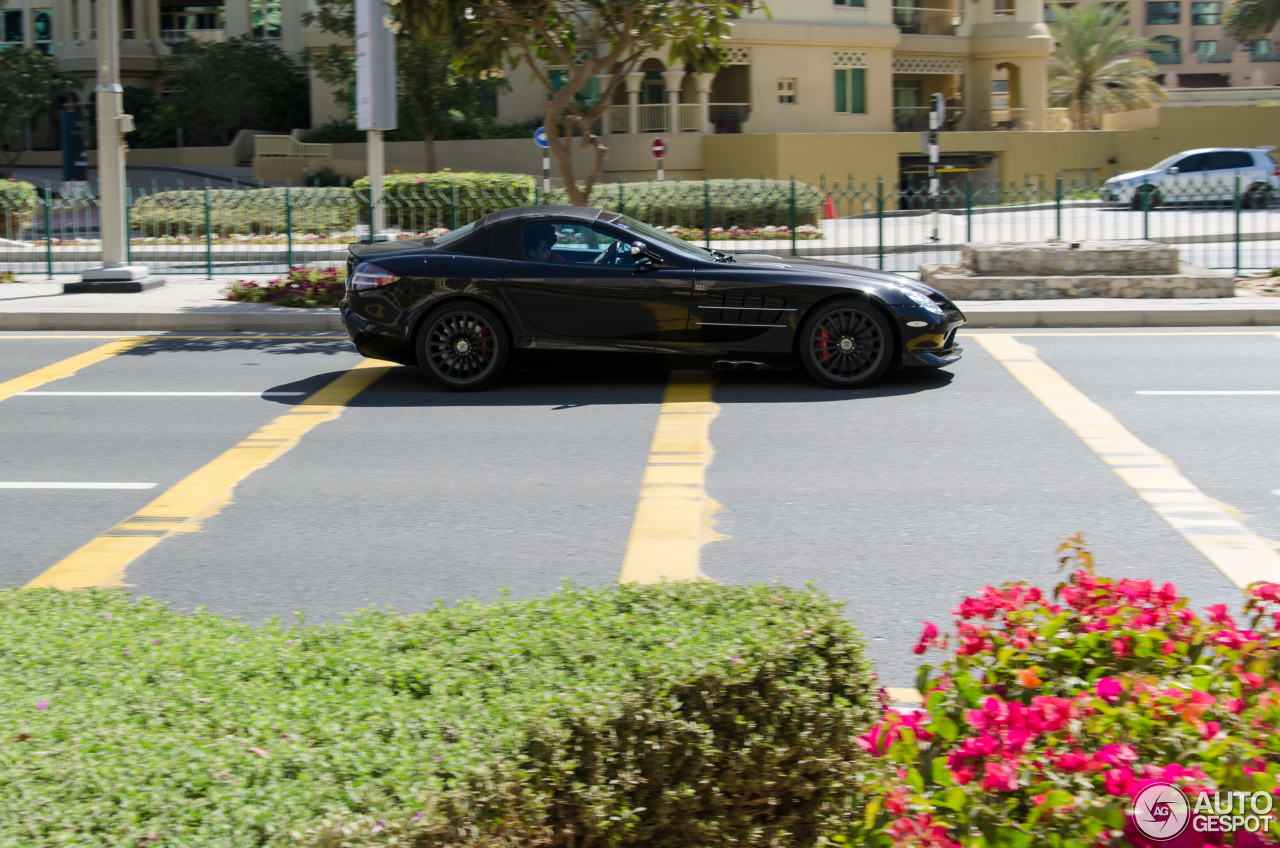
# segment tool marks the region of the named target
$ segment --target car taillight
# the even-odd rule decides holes
[[[1273,176],[1280,177],[1280,165],[1276,165],[1276,166],[1273,171]]]
[[[365,263],[356,268],[349,281],[348,289],[356,291],[372,289],[388,285],[397,281],[401,278],[387,270],[372,263]]]

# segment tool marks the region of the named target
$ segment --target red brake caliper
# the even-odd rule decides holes
[[[818,335],[821,340],[817,343],[820,363],[825,367],[829,362],[831,358],[830,345],[829,341],[830,337],[828,333],[825,329],[820,329]]]
[[[491,356],[489,333],[487,328],[482,328],[480,333],[479,346],[481,357],[488,360]]]

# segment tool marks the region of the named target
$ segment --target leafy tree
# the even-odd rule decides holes
[[[731,20],[752,4],[751,0],[454,0],[389,0],[398,19],[418,38],[447,38],[453,46],[456,68],[473,76],[522,61],[548,93],[543,117],[552,154],[565,180],[565,189],[574,205],[587,205],[592,190],[602,173],[609,150],[594,130],[625,85],[625,79],[650,52],[667,50],[671,65],[699,72],[713,72],[725,63],[724,41],[729,37]],[[575,138],[582,147],[594,152],[591,170],[580,183],[570,154]],[[601,80],[597,99],[582,97],[594,77]],[[552,74],[550,69],[564,69],[564,73]]]
[[[1128,17],[1101,6],[1083,9],[1054,5],[1057,21],[1049,26],[1058,45],[1050,57],[1052,63],[1048,73],[1051,106],[1067,108],[1076,129],[1099,129],[1102,114],[1148,107],[1166,96],[1164,89],[1152,79],[1157,67],[1145,54],[1164,49],[1158,42],[1138,37],[1122,23]]]
[[[1280,0],[1238,0],[1228,9],[1223,21],[1225,32],[1240,43],[1265,37],[1280,21]]]
[[[397,40],[398,110],[401,124],[406,130],[414,131],[423,139],[427,172],[438,170],[434,141],[453,138],[459,121],[469,122],[490,117],[491,105],[499,92],[509,87],[504,79],[490,74],[480,74],[470,77],[454,72],[454,57],[446,40],[436,37],[417,40],[401,35]],[[312,64],[321,79],[344,90],[354,73],[354,56],[349,46],[331,45],[312,55]],[[317,0],[317,11],[309,14],[309,22],[329,32],[354,39],[354,5],[351,0]]]
[[[309,124],[309,92],[307,78],[285,52],[273,43],[242,37],[219,43],[192,41],[182,43],[165,63],[167,93],[163,101],[189,145],[227,145],[241,128],[285,133]]]
[[[0,176],[8,177],[25,147],[24,131],[35,118],[56,109],[64,100],[73,98],[81,85],[75,77],[58,71],[54,60],[38,51],[17,47],[0,51]]]

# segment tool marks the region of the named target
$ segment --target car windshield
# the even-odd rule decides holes
[[[472,222],[441,236],[437,237],[432,241],[432,245],[438,247],[450,243],[473,230],[476,226],[476,222]]]
[[[1168,167],[1174,164],[1183,158],[1185,158],[1187,154],[1186,152],[1182,152],[1170,156],[1156,164],[1147,170],[1160,170]]]
[[[673,236],[661,230],[647,224],[637,221],[626,216],[620,216],[608,223],[633,233],[645,241],[653,243],[659,243],[668,248],[677,252],[686,257],[705,260],[715,258],[714,254],[709,251]]]

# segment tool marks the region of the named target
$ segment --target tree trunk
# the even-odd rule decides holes
[[[431,173],[438,171],[435,147],[435,136],[434,129],[428,126],[424,132],[424,146],[426,167],[426,172]]]

